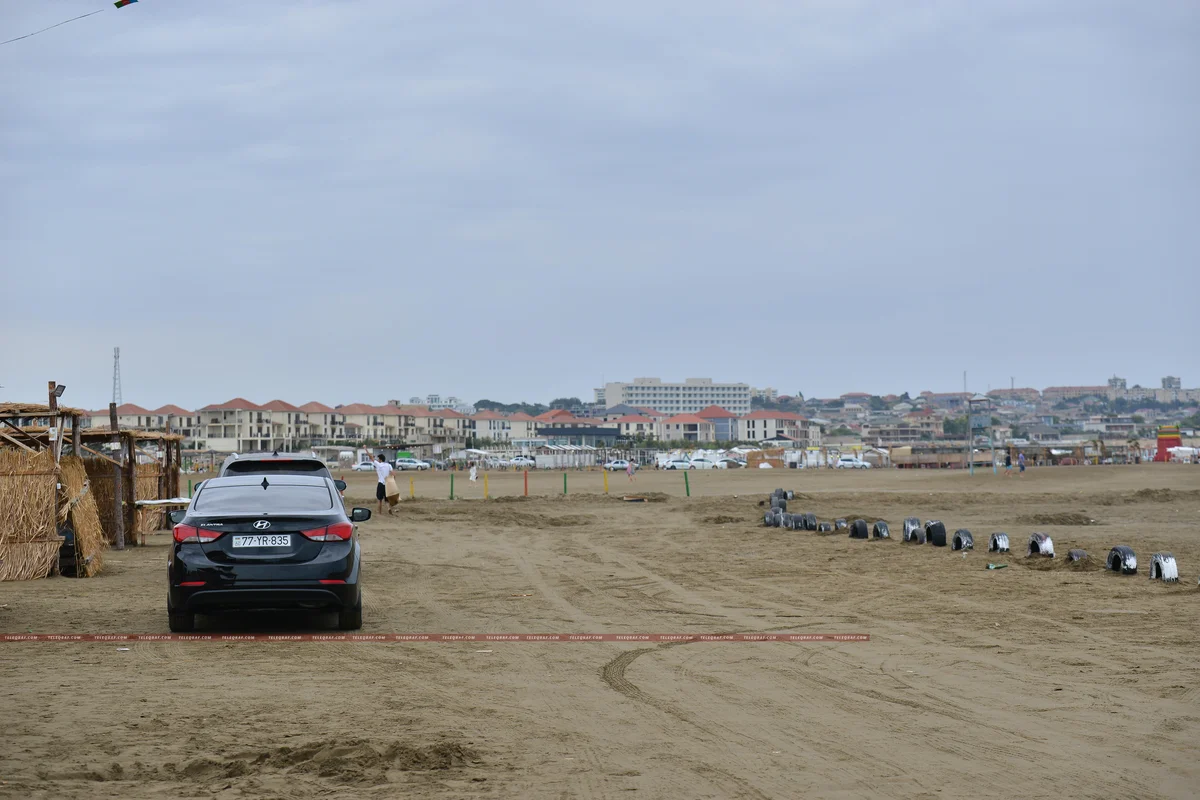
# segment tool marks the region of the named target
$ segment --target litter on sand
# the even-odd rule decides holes
[[[988,563],[985,569],[991,570],[1007,568],[1008,564],[1000,564]]]

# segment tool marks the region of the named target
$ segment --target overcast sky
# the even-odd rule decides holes
[[[112,347],[121,346],[124,400],[152,407],[171,401],[190,408],[230,398],[379,402],[429,393],[515,401],[590,394],[603,380],[705,376],[815,395],[959,390],[966,369],[971,389],[1102,382],[1114,372],[1147,386],[1172,373],[1200,386],[1200,2],[855,2],[851,0],[527,2],[368,0],[145,0],[118,11],[102,0],[2,1],[0,40],[106,6],[102,13],[0,48],[0,386],[0,399],[42,400],[48,378],[69,384],[64,402],[96,409],[110,401]]]

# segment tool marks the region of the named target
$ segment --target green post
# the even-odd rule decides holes
[[[190,478],[188,481],[188,495],[191,499],[193,492],[193,483]]]
[[[450,480],[450,494],[449,499],[452,500],[454,499],[454,475],[451,471]]]
[[[690,498],[690,483],[689,478],[688,471],[684,471],[685,484],[685,488],[686,496]]]
[[[568,492],[567,489],[567,474],[565,471],[563,474],[563,492],[566,496]]]

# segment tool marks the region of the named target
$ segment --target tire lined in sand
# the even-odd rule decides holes
[[[833,532],[833,526],[828,522],[819,522],[817,528],[817,532]]]
[[[869,529],[866,522],[861,519],[856,519],[849,527],[849,537],[855,539],[869,539]]]
[[[1008,553],[1010,548],[1008,535],[1002,532],[998,532],[991,535],[989,542],[988,552]]]
[[[777,509],[782,512],[787,511],[787,501],[780,497],[772,496],[770,502],[771,509]]]
[[[952,540],[952,550],[958,551],[973,550],[973,535],[968,529],[959,529],[955,531]]]
[[[790,513],[784,513],[781,515],[782,519],[781,527],[790,530],[795,530],[795,519],[798,515]]]
[[[1168,552],[1157,552],[1152,555],[1150,571],[1150,580],[1161,580],[1165,582],[1177,582],[1179,579],[1177,563],[1172,553]]]
[[[914,517],[904,518],[903,525],[903,541],[908,541],[912,538],[911,535],[914,531],[923,529],[919,518]]]
[[[1044,533],[1032,533],[1028,544],[1027,557],[1037,555],[1048,557],[1054,557],[1054,552],[1053,543],[1051,537]]]
[[[1077,549],[1070,549],[1067,554],[1068,561],[1074,563],[1081,563],[1089,561],[1089,557],[1086,551],[1081,549],[1075,548]]]
[[[775,515],[774,515],[773,511],[768,511],[764,513],[764,526],[769,527],[773,527],[774,525],[773,520]]]
[[[947,543],[947,536],[944,524],[938,520],[928,520],[925,524],[925,538],[931,544],[938,547],[945,547]]]
[[[877,520],[874,524],[872,530],[873,537],[879,539],[890,538],[890,533],[887,522],[882,520]]]
[[[1106,561],[1106,567],[1111,571],[1127,575],[1137,574],[1137,561],[1135,552],[1129,546],[1119,545],[1111,549]]]
[[[847,520],[843,518],[839,518],[834,520],[834,529],[844,529],[848,527]]]
[[[816,515],[813,513],[807,513],[804,515],[805,521],[805,529],[811,531],[816,531],[818,525]]]
[[[926,535],[924,527],[918,523],[914,526],[910,526],[910,522],[914,521],[914,517],[905,520],[903,537],[903,541],[907,543],[922,544],[926,544]]]

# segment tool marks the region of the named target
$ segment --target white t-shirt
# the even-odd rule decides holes
[[[393,472],[393,468],[389,463],[376,460],[372,464],[377,474],[379,483],[385,483],[388,476]]]

